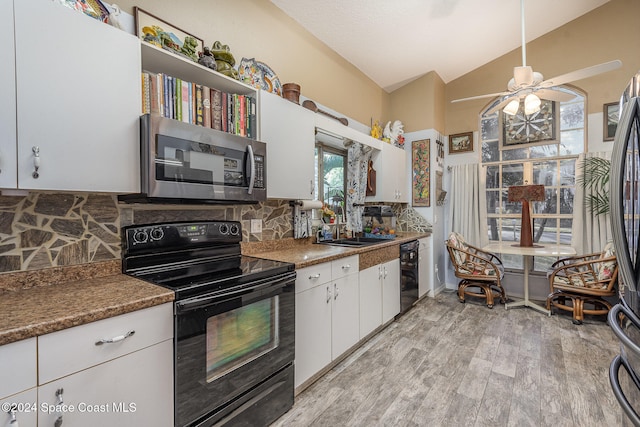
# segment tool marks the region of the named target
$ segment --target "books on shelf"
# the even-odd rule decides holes
[[[256,135],[256,102],[254,96],[225,92],[208,86],[186,81],[161,73],[143,71],[141,76],[142,86],[142,108],[143,114],[150,113],[196,125],[207,127],[255,139]]]

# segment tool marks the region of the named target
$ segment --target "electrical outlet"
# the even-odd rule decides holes
[[[259,219],[252,219],[250,223],[250,232],[253,234],[258,234],[262,232],[262,221]]]

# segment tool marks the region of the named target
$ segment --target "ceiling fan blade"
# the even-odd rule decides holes
[[[581,69],[548,79],[542,82],[539,86],[544,88],[561,85],[566,83],[584,79],[590,77],[620,68],[623,64],[619,59]]]
[[[572,100],[577,96],[573,94],[557,90],[543,88],[538,90],[534,92],[539,98],[552,101],[562,102],[566,102]]]
[[[510,94],[510,92],[498,92],[500,93],[496,93],[481,95],[470,97],[452,100],[451,102],[454,103],[467,101],[480,99],[489,98],[493,98]]]
[[[519,96],[508,96],[500,102],[484,113],[485,116],[490,115],[499,110],[505,107],[508,103],[514,99],[519,99]]]

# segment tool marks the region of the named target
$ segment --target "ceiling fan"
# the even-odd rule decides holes
[[[623,63],[619,60],[615,60],[573,71],[550,79],[544,80],[541,73],[533,71],[532,67],[526,65],[525,23],[524,0],[521,0],[522,59],[523,65],[518,67],[514,67],[514,76],[508,83],[507,87],[508,91],[482,95],[453,100],[454,103],[485,98],[504,97],[501,101],[485,112],[485,114],[491,114],[502,108],[505,114],[515,115],[520,108],[521,100],[524,99],[524,114],[528,115],[538,112],[541,106],[541,99],[563,102],[573,99],[575,95],[558,90],[557,87],[566,83],[590,77],[620,68]]]

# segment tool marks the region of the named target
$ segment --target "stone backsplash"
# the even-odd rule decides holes
[[[293,237],[291,209],[286,200],[270,200],[264,203],[245,205],[178,206],[137,204],[131,205],[118,203],[116,195],[83,193],[30,193],[25,196],[0,196],[0,273],[41,269],[51,267],[75,265],[121,258],[121,241],[120,228],[128,225],[176,221],[211,220],[241,220],[244,243]],[[250,234],[250,219],[262,219],[262,234]]]

